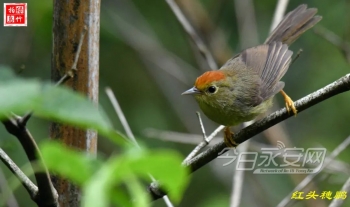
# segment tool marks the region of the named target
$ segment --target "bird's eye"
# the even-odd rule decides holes
[[[215,86],[211,86],[207,89],[208,91],[208,92],[213,94],[214,93],[218,90],[217,89]]]

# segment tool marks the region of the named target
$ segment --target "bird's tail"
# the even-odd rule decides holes
[[[281,42],[289,45],[293,43],[299,36],[312,27],[323,18],[320,16],[314,16],[317,12],[317,8],[311,8],[307,9],[307,5],[303,4],[287,14],[284,18],[278,25],[271,33],[265,42],[266,45],[273,42]]]

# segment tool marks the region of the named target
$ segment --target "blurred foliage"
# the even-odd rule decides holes
[[[193,45],[165,1],[117,0],[103,0],[101,4],[100,77],[100,103],[108,114],[114,128],[123,131],[118,119],[104,92],[105,86],[110,86],[114,91],[132,129],[139,140],[150,148],[172,148],[186,155],[193,149],[193,145],[167,142],[146,138],[143,132],[148,128],[195,133],[200,134],[200,128],[195,113],[198,108],[191,97],[181,97],[180,93],[192,85],[195,79],[189,78],[184,85],[163,69],[147,62],[157,50],[150,41],[146,41],[150,46],[148,56],[144,57],[126,41],[122,28],[109,12],[111,11],[129,24],[135,26],[143,34],[148,36],[152,34],[163,48],[188,63],[191,67],[182,67],[180,72],[189,77],[200,74],[204,71],[199,69],[204,60],[199,58]],[[28,27],[21,28],[0,27],[0,63],[9,65],[23,77],[33,77],[44,80],[50,80],[52,29],[52,2],[28,0]],[[300,98],[322,87],[349,72],[349,64],[339,49],[321,37],[317,36],[310,30],[300,37],[291,47],[296,53],[301,47],[304,51],[282,80],[286,83],[285,91],[295,100]],[[344,93],[319,104],[282,123],[294,147],[308,147],[323,146],[330,152],[350,134],[348,123],[350,116],[349,110],[350,94]],[[226,206],[229,202],[231,189],[233,168],[223,167],[214,162],[195,173],[180,206]],[[242,206],[261,206],[261,202],[273,207],[290,192],[296,184],[295,178],[288,175],[256,175],[251,172],[246,172],[242,198]],[[311,7],[316,7],[324,18],[319,24],[350,42],[350,18],[349,14],[350,4],[348,0],[331,1],[301,0],[294,0],[289,3],[288,11],[305,2]],[[233,1],[196,0],[202,4],[215,27],[213,32],[221,31],[227,44],[222,46],[239,53],[239,35]],[[275,0],[255,1],[254,5],[256,14],[259,39],[262,43],[268,33],[276,4]],[[339,190],[349,175],[347,171],[340,173],[325,173],[315,181],[317,187],[316,191],[330,190],[334,191]],[[28,162],[17,141],[0,127],[0,144],[20,166]],[[38,142],[48,137],[48,124],[45,120],[34,118],[29,122],[29,128]],[[107,139],[99,139],[99,152],[107,156],[116,150]],[[24,191],[20,189],[15,193],[21,206],[34,206]],[[350,151],[346,149],[338,158],[346,163],[349,162]],[[217,126],[209,120],[204,118],[207,134]],[[254,140],[264,143],[269,142],[260,134]],[[165,206],[162,200],[154,202],[154,206]],[[299,202],[294,206],[311,206],[305,202]],[[283,107],[283,99],[277,95],[276,100]],[[129,38],[140,39],[135,31]],[[8,170],[1,164],[1,169],[9,176]],[[1,3],[15,2],[0,0]],[[350,205],[348,200],[345,205]]]
[[[82,206],[91,207],[97,206],[106,207],[113,201],[117,204],[123,206],[134,206],[138,207],[149,206],[149,198],[147,192],[142,187],[138,177],[140,177],[150,182],[149,176],[152,175],[159,180],[164,188],[169,191],[169,196],[175,202],[179,202],[183,191],[187,183],[188,169],[182,167],[181,163],[183,158],[176,152],[168,150],[147,152],[146,149],[133,149],[137,146],[130,147],[114,130],[102,110],[94,106],[87,98],[64,87],[51,84],[44,84],[38,81],[18,79],[13,75],[11,70],[3,66],[0,66],[0,96],[7,98],[0,101],[1,108],[0,113],[0,119],[6,119],[6,115],[12,112],[16,114],[32,111],[40,117],[59,122],[69,124],[86,129],[93,129],[98,130],[100,134],[104,135],[117,143],[125,152],[111,157],[107,160],[86,155],[84,152],[76,152],[63,146],[61,143],[49,142],[41,144],[41,150],[43,159],[50,171],[64,177],[66,177],[79,185],[83,188],[83,202]],[[115,186],[120,186],[123,182],[129,190],[131,198],[127,201],[119,199],[119,193],[124,192],[119,188],[115,188]],[[0,207],[4,204],[0,202]],[[118,194],[114,193],[118,190]]]

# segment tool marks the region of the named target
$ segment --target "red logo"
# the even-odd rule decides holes
[[[27,3],[4,3],[4,26],[27,26]]]

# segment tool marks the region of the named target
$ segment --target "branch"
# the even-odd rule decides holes
[[[2,121],[3,124],[8,132],[13,135],[18,139],[28,158],[34,170],[34,164],[39,160],[42,166],[42,171],[35,173],[35,177],[37,182],[38,187],[30,185],[31,181],[29,179],[15,164],[6,154],[5,152],[1,150],[1,154],[2,160],[9,169],[19,178],[23,185],[31,196],[34,201],[40,206],[58,206],[57,200],[58,196],[56,189],[54,188],[50,178],[50,175],[46,167],[42,162],[42,158],[41,153],[34,139],[26,127],[27,122],[32,116],[33,112],[29,112],[22,117],[14,115],[13,117]],[[75,57],[74,62],[71,68],[55,85],[60,85],[74,76],[74,71],[77,71],[76,67],[80,54],[82,44],[87,30],[87,26],[84,26],[80,39],[79,43]]]
[[[28,192],[30,195],[32,199],[36,199],[36,198],[38,194],[38,188],[22,171],[0,147],[0,158],[3,162],[10,170],[21,182],[24,187]]]
[[[7,131],[18,139],[28,158],[31,163],[33,169],[35,169],[34,163],[35,163],[39,160],[41,161],[42,159],[40,151],[35,141],[30,133],[25,126],[20,124],[22,119],[19,117],[15,117],[2,121]],[[43,165],[42,171],[35,173],[35,176],[37,183],[39,191],[36,196],[34,201],[40,206],[43,205],[44,207],[47,203],[48,206],[57,206],[57,200],[58,196],[56,191],[53,187],[47,168]],[[11,163],[4,162],[8,167]],[[31,193],[31,191],[28,192]]]
[[[77,51],[76,50],[74,61],[72,66],[70,70],[66,71],[66,72],[60,79],[56,84],[58,87],[58,85],[62,85],[64,83],[68,80],[74,77],[76,72],[77,72],[77,65],[79,58],[81,50],[85,35],[87,31],[87,26],[85,25],[82,30],[78,46]]]
[[[195,134],[183,133],[172,131],[168,131],[149,128],[144,131],[144,135],[149,138],[154,139],[177,143],[192,145],[196,145],[202,141],[203,137],[200,135]],[[350,166],[348,163],[338,160],[332,160],[331,164],[326,167],[328,173],[332,173],[334,174],[339,173],[343,173],[347,175],[350,173]],[[250,140],[249,147],[248,149],[253,151],[258,152],[263,148],[270,148],[274,147],[274,146],[257,142],[253,140]],[[207,146],[213,146],[221,141],[224,138],[222,137],[215,137]],[[277,157],[284,158],[282,154],[278,154]],[[327,154],[325,160],[331,159]],[[297,163],[302,165],[302,161],[299,160]],[[317,166],[316,164],[308,163],[312,166]],[[267,130],[263,131],[266,132]]]
[[[338,207],[342,206],[342,205],[344,201],[343,199],[333,199],[329,206],[330,207]],[[348,179],[343,186],[341,190],[341,191],[348,192],[350,191],[350,178],[348,178]]]
[[[186,165],[186,163],[197,155],[199,151],[209,144],[212,139],[215,138],[215,137],[219,132],[223,130],[225,126],[222,125],[215,129],[212,134],[207,137],[204,137],[202,142],[199,143],[183,161],[183,165]]]
[[[334,82],[315,92],[314,92],[295,102],[295,105],[298,111],[301,112],[312,106],[340,93],[350,90],[350,74],[348,74]],[[247,140],[270,127],[291,117],[295,115],[291,114],[288,114],[286,108],[283,108],[271,114],[265,118],[260,120],[246,128],[233,135],[235,142],[239,144]],[[224,142],[222,141],[208,150],[202,153],[186,164],[194,171],[198,169],[209,162],[217,157],[219,152],[221,152],[226,146]]]
[[[320,170],[316,173],[312,174],[310,174],[294,188],[292,192],[287,195],[277,206],[278,207],[284,207],[288,205],[291,201],[296,201],[291,199],[290,199],[294,191],[302,191],[318,174],[325,168],[330,164],[331,164],[334,159],[344,150],[350,145],[350,136],[349,136],[341,143],[335,148],[329,156],[329,159],[325,161],[323,165]]]
[[[242,195],[244,179],[245,175],[245,171],[243,170],[239,170],[235,169],[233,173],[232,185],[232,189],[230,199],[230,207],[239,207],[240,205]],[[238,152],[246,152],[250,144],[249,139],[248,141],[242,144],[241,146],[238,150]],[[241,158],[243,160],[245,160],[247,156],[246,154],[243,154]],[[242,162],[241,168],[245,168],[245,162]]]
[[[224,129],[224,126],[220,126],[215,130],[214,130],[212,134],[210,134],[207,138],[204,126],[202,121],[201,116],[199,112],[196,112],[197,116],[199,120],[199,121],[203,136],[203,140],[194,148],[188,156],[184,159],[183,164],[184,164],[190,160],[198,154],[200,150],[201,150],[208,145],[213,138],[223,129]]]
[[[212,70],[216,70],[219,68],[218,67],[214,58],[210,51],[196,32],[187,19],[177,4],[174,0],[166,0],[167,3],[171,9],[174,13],[176,17],[186,32],[191,38],[196,45],[201,54],[203,55],[208,63],[208,64]]]
[[[112,105],[115,110],[118,117],[126,133],[126,134],[131,140],[136,147],[140,148],[140,147],[132,131],[120,106],[111,88],[107,87],[105,90],[106,93]]]
[[[336,95],[350,90],[350,74],[348,74],[334,82],[302,98],[295,102],[295,106],[299,113],[323,101]],[[233,137],[234,141],[239,144],[244,142],[263,131],[295,115],[292,114],[288,114],[286,108],[283,108],[277,111],[262,119],[234,134]],[[220,152],[226,148],[224,141],[222,141],[185,163],[185,165],[189,167],[192,173],[194,172],[218,157]],[[151,183],[150,188],[151,196],[155,199],[161,198],[165,194],[158,193],[162,190],[157,189],[153,189],[152,185]]]
[[[350,63],[350,43],[344,40],[336,34],[333,32],[324,27],[320,26],[313,28],[314,33],[318,35],[326,40],[332,44],[336,47],[342,52],[348,63]]]
[[[272,32],[282,20],[284,16],[286,9],[288,5],[289,0],[278,0],[278,3],[275,11],[273,20],[271,25],[270,32]]]
[[[115,109],[116,113],[119,118],[127,135],[132,141],[135,146],[140,149],[140,146],[137,141],[129,125],[121,108],[116,97],[115,96],[112,90],[108,87],[105,90],[106,93],[112,104],[114,109]],[[166,195],[162,197],[167,207],[173,207],[173,205],[169,198]],[[151,175],[149,173],[150,179],[151,177],[152,182],[156,182],[155,178]]]

